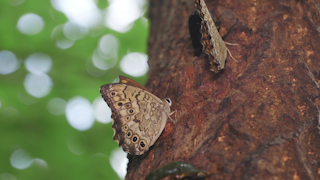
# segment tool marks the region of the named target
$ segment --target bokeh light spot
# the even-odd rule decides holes
[[[133,52],[135,53],[130,53],[124,56],[121,61],[120,63],[120,67],[123,72],[132,76],[137,77],[144,75],[148,70],[149,68],[147,62],[148,58],[147,55],[141,53]]]
[[[103,75],[106,74],[106,71],[100,69],[96,67],[93,63],[91,59],[88,59],[86,62],[86,69],[89,74],[93,76],[98,77]]]
[[[19,149],[15,151],[11,154],[10,161],[12,166],[18,169],[25,169],[31,166],[32,162],[32,158],[30,157],[29,153],[28,153],[23,149]]]
[[[95,116],[98,122],[104,123],[108,123],[112,121],[111,116],[111,110],[105,101],[100,97],[99,97],[95,99],[93,103],[94,113],[95,111]]]
[[[39,101],[39,100],[40,99],[36,98],[28,93],[22,89],[20,89],[18,93],[17,91],[17,96],[20,101],[21,102],[27,105],[31,105]]]
[[[100,11],[93,0],[51,0],[51,4],[55,9],[64,13],[72,23],[78,24],[78,25],[89,28],[95,26],[100,22],[102,18],[100,12]]]
[[[63,31],[65,36],[71,40],[75,41],[84,37],[88,32],[87,28],[81,27],[73,23],[69,22],[67,22],[64,26]]]
[[[80,155],[86,152],[86,148],[85,147],[81,142],[79,138],[80,137],[68,137],[67,142],[66,141],[67,146],[71,152],[77,155]]]
[[[56,42],[56,46],[60,49],[67,49],[73,46],[74,44],[74,40],[68,39],[65,35],[64,31],[65,27],[64,25],[58,25],[60,26],[56,26],[53,30],[51,34],[51,38]]]
[[[84,131],[90,128],[91,128],[94,123],[94,114],[93,109],[89,101],[86,99],[82,97],[75,97],[73,98],[67,102],[66,109],[66,117],[70,125],[74,128],[81,131]]]
[[[50,113],[56,115],[61,115],[65,113],[65,109],[66,105],[67,102],[63,99],[59,98],[55,98],[51,99],[48,103],[47,108]]]
[[[119,47],[119,43],[118,39],[114,36],[110,34],[102,36],[99,42],[98,51],[99,55],[104,58],[109,59],[117,57]]]
[[[24,81],[24,86],[27,92],[31,95],[35,97],[40,98],[45,96],[50,93],[53,83],[51,79],[48,75],[44,74],[38,74],[28,73]]]
[[[97,50],[94,51],[92,58],[93,65],[97,68],[103,70],[107,70],[113,67],[116,63],[118,58],[119,42],[117,38],[112,35],[108,34],[109,35],[105,35],[100,39],[99,44]]]
[[[2,50],[1,52],[0,50],[0,74],[2,74],[4,75],[12,73],[18,69],[19,65],[19,63],[14,53],[11,52],[6,50]]]
[[[38,15],[33,13],[29,13],[22,15],[19,19],[17,25],[18,30],[22,33],[28,35],[32,35],[37,34],[42,31],[43,28],[45,23],[41,16]]]
[[[8,120],[12,121],[18,119],[20,115],[19,109],[18,111],[16,108],[10,107],[5,107],[3,110],[2,114],[2,118],[1,118],[3,121]]]
[[[110,161],[111,165],[114,170],[118,175],[121,179],[125,179],[124,178],[126,174],[127,164],[128,164],[127,153],[125,153],[122,149],[118,148],[114,150],[111,153]]]
[[[33,164],[38,166],[39,167],[46,169],[48,168],[48,165],[46,161],[42,159],[38,158],[34,158],[33,160]]]
[[[97,68],[101,70],[107,70],[111,68],[116,64],[118,57],[116,56],[112,58],[106,59],[107,58],[102,58],[97,51],[95,51],[92,57],[92,64],[93,64],[95,68]]]
[[[50,70],[52,65],[52,61],[49,55],[42,53],[34,53],[29,56],[28,57],[25,62],[25,65],[28,71],[32,73],[38,74],[38,73],[42,74],[43,73],[48,73]]]
[[[17,180],[17,179],[14,175],[7,173],[3,173],[1,174],[0,175],[0,180]]]
[[[9,4],[13,6],[17,6],[23,3],[25,0],[8,0]]]
[[[73,46],[74,45],[74,41],[67,39],[63,39],[65,40],[57,40],[56,42],[56,46],[61,49],[67,49]]]
[[[109,28],[119,32],[124,32],[128,31],[132,27],[132,23],[143,15],[146,9],[146,0],[112,0],[114,1],[110,1],[110,5],[107,9],[105,21],[105,25]]]

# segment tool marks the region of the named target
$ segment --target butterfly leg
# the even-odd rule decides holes
[[[234,43],[225,42],[225,44],[230,45],[238,45],[240,44]]]
[[[231,53],[229,49],[227,47],[227,51],[230,56],[235,62],[239,63],[239,61],[234,58]],[[236,45],[238,45],[237,43]],[[226,44],[227,44],[227,43],[226,42]]]
[[[170,111],[169,116],[170,116],[176,112],[176,110],[171,112]]]
[[[227,33],[225,33],[227,34],[223,36],[222,39],[224,40],[230,32],[234,25],[237,24],[238,20],[238,18],[235,23],[229,28]],[[238,63],[239,61],[236,60],[232,55],[229,49],[227,47],[227,51],[231,58]],[[225,44],[230,45],[238,45],[240,44],[234,43],[225,42]]]
[[[168,118],[175,124],[177,121],[178,120],[173,120],[170,116],[176,112],[176,111],[176,110],[169,113],[167,113]]]

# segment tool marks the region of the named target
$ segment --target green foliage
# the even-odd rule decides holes
[[[0,180],[3,178],[3,173],[8,173],[19,179],[46,180],[63,179],[119,179],[118,175],[112,169],[110,163],[110,153],[117,147],[117,143],[112,140],[113,133],[111,123],[105,124],[96,121],[91,129],[84,131],[79,131],[70,126],[65,115],[52,115],[47,108],[48,102],[56,96],[67,101],[76,96],[80,96],[86,98],[92,103],[95,98],[100,97],[99,88],[102,84],[110,83],[119,75],[129,76],[120,71],[119,62],[128,51],[146,53],[148,30],[143,23],[142,19],[138,19],[134,24],[131,30],[125,33],[118,33],[101,25],[95,28],[85,37],[76,41],[72,47],[63,50],[58,48],[55,41],[50,37],[54,28],[69,21],[64,14],[54,9],[49,1],[28,0],[17,6],[9,4],[18,0],[2,0],[0,4],[0,51],[5,50],[13,52],[20,62],[20,67],[13,73],[6,75],[0,75]],[[53,63],[48,74],[53,82],[53,86],[49,94],[41,98],[37,98],[28,94],[24,87],[24,80],[28,72],[24,64],[25,60],[31,53],[40,52],[49,55]],[[91,62],[91,57],[98,44],[100,38],[107,34],[111,34],[118,38],[120,44],[117,65],[107,71],[95,70],[104,75],[98,76],[90,75],[85,66]],[[44,28],[40,33],[33,35],[26,35],[19,32],[17,25],[19,18],[25,13],[34,13],[42,17],[45,22]],[[30,158],[38,158],[43,160],[47,163],[47,167],[43,166],[40,161],[34,161],[30,167],[23,169],[16,169],[11,165],[10,160],[12,153],[19,149],[23,149],[29,154]],[[100,9],[104,9],[108,6],[107,1],[98,0],[97,5]],[[67,147],[70,142],[82,153],[76,154]],[[146,76],[133,79],[143,84],[146,80]],[[101,32],[96,36],[89,35],[93,31]]]

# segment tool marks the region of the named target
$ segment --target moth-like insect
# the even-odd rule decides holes
[[[202,51],[209,56],[209,61],[211,65],[210,71],[217,73],[225,67],[225,63],[228,52],[231,58],[237,62],[232,56],[229,50],[226,46],[226,44],[221,37],[211,15],[204,1],[205,0],[194,0],[198,13],[193,13],[189,18],[189,28],[190,34],[192,41],[193,46],[195,50],[195,55],[199,55]],[[238,44],[226,43],[233,46]],[[198,30],[200,26],[200,31]],[[201,42],[200,44],[199,46],[199,42]]]

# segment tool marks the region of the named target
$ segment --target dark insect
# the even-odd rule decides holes
[[[149,173],[146,179],[147,180],[177,180],[181,179],[188,180],[198,180],[205,179],[206,175],[206,173],[202,171],[197,169],[193,166],[187,162],[181,162],[177,161],[169,164],[153,172]]]

